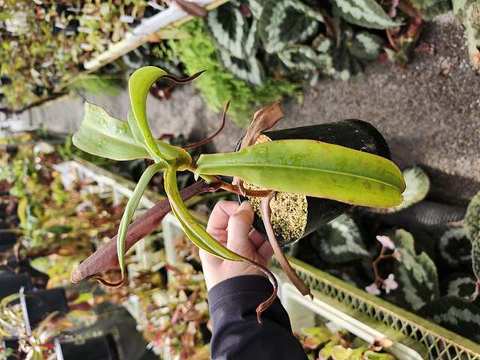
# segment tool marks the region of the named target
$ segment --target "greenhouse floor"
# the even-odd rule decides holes
[[[321,80],[316,87],[306,90],[303,105],[291,101],[286,107],[286,119],[281,123],[281,127],[288,127],[353,118],[368,120],[378,127],[390,143],[395,160],[402,166],[413,164],[422,164],[430,171],[433,179],[432,195],[447,200],[469,199],[477,190],[480,184],[480,130],[479,124],[480,102],[480,77],[475,75],[468,62],[464,45],[462,28],[450,14],[438,18],[426,29],[421,50],[417,50],[413,62],[404,69],[387,64],[374,64],[367,68],[365,74],[349,81]],[[219,124],[219,116],[208,110],[193,87],[187,86],[175,91],[170,100],[161,102],[150,98],[149,112],[152,124],[157,133],[206,134],[213,131]],[[31,110],[25,115],[33,124],[42,122],[52,131],[73,132],[81,122],[83,98],[70,98],[59,100]],[[103,106],[114,115],[125,118],[128,107],[128,94],[124,92],[115,98],[87,96],[89,100]],[[217,150],[230,151],[243,131],[230,122],[215,142]]]

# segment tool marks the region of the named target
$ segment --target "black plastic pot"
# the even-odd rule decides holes
[[[7,230],[0,230],[0,252],[3,252],[11,249],[15,244],[17,240],[17,235],[15,232]]]
[[[119,358],[117,346],[115,341],[112,335],[106,335],[104,336],[87,339],[84,343],[78,344],[70,342],[61,343],[61,349],[63,354],[63,358],[67,360],[118,360]]]
[[[337,122],[265,132],[264,134],[272,140],[301,139],[315,140],[339,145],[374,154],[390,159],[391,157],[388,145],[381,133],[371,124],[361,120],[350,119]],[[277,235],[277,239],[282,246],[289,245],[313,232],[323,225],[337,217],[353,206],[351,205],[331,200],[312,197],[307,197],[307,224],[303,235],[294,241],[286,242],[282,237]],[[256,216],[254,222],[254,227],[260,232],[265,233],[263,223],[260,217]],[[246,199],[242,197],[239,197],[240,202]],[[237,151],[240,144],[240,140],[237,147]]]
[[[53,288],[55,289],[42,290],[30,292],[26,292],[25,295],[26,306],[30,323],[32,329],[42,321],[45,317],[54,312],[65,314],[69,311],[68,303],[64,288]]]
[[[48,275],[37,270],[31,266],[28,260],[23,260],[19,261],[12,255],[8,260],[6,264],[0,267],[0,271],[8,272],[12,274],[26,274],[30,278],[31,282],[35,288],[39,289],[43,289],[47,286],[49,279]]]
[[[32,284],[30,279],[27,274],[19,274],[4,272],[0,273],[0,300],[8,296],[19,292],[22,287],[27,291],[32,289]]]

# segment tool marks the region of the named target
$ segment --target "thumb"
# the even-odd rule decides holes
[[[235,213],[231,215],[228,222],[227,235],[227,247],[231,250],[240,254],[240,255],[244,254],[250,243],[248,237],[252,227],[254,217],[254,213],[252,208],[250,204],[245,200],[238,208]]]

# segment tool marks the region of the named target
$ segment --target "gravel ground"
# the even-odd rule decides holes
[[[462,29],[452,16],[448,15],[438,19],[426,29],[422,41],[432,47],[435,53],[417,52],[413,62],[404,68],[387,64],[374,64],[369,66],[364,74],[349,81],[324,80],[306,91],[303,103],[288,102],[285,106],[286,116],[279,127],[290,127],[355,118],[371,121],[384,135],[391,147],[394,158],[401,166],[421,164],[432,174],[432,197],[452,202],[458,202],[469,198],[480,189],[480,77],[475,75],[468,63]],[[219,122],[219,115],[208,110],[195,90],[189,85],[175,91],[171,100],[162,102],[149,98],[149,112],[152,125],[156,133],[184,133],[199,138],[214,131]],[[33,122],[41,122],[48,128],[59,131],[72,132],[77,128],[82,116],[82,98],[54,102],[30,111],[28,115]],[[90,97],[89,100],[105,107],[114,115],[125,118],[128,108],[128,95],[124,92],[115,98],[99,97]],[[214,144],[219,151],[230,151],[243,131],[230,122]]]

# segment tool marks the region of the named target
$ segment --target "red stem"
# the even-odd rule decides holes
[[[77,283],[84,279],[88,278],[109,270],[118,268],[117,249],[116,241],[118,236],[114,236],[110,241],[99,248],[76,268],[71,275],[71,282]],[[171,210],[168,198],[157,204],[137,219],[129,226],[126,238],[126,251],[132,247],[137,242],[152,232],[157,228],[161,221]],[[211,191],[213,186],[202,181],[199,181],[181,190],[182,199],[187,200],[198,194]]]

